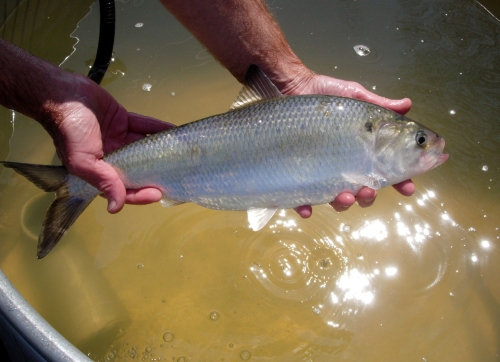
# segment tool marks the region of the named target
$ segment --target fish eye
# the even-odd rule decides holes
[[[427,143],[428,137],[424,130],[419,130],[416,134],[416,135],[415,139],[418,146],[422,147],[426,145]]]

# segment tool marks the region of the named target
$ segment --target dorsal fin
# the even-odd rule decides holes
[[[231,109],[237,109],[250,104],[261,101],[279,98],[284,96],[261,70],[258,66],[251,64],[245,76],[245,82],[242,89],[230,108]]]

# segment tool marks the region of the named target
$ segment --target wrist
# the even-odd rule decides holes
[[[45,94],[40,100],[39,106],[33,110],[32,117],[36,120],[46,129],[49,134],[53,137],[60,133],[59,128],[61,122],[68,117],[68,113],[72,110],[71,104],[81,97],[79,89],[81,88],[80,83],[84,82],[78,74],[67,72],[55,66],[49,68],[50,74],[45,83],[46,87]]]
[[[275,72],[271,72],[268,76],[269,78],[282,94],[289,95],[303,94],[305,89],[306,89],[316,74],[300,62],[295,63],[281,64]]]

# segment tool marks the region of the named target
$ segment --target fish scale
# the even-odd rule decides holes
[[[320,203],[330,202],[337,194],[344,190],[357,191],[362,185],[348,184],[339,171],[350,172],[372,172],[361,168],[365,164],[358,160],[370,157],[365,146],[365,138],[357,137],[361,133],[367,133],[362,120],[346,122],[345,108],[368,114],[374,106],[364,102],[362,106],[352,107],[351,102],[356,105],[359,101],[327,96],[293,96],[247,106],[243,109],[211,117],[154,135],[106,156],[104,160],[124,172],[127,187],[133,188],[149,186],[158,186],[167,198],[177,202],[194,202],[206,207],[219,209],[246,210],[251,207],[276,206],[287,208],[297,206],[297,201]],[[137,157],[137,149],[149,148],[148,157]],[[362,119],[353,113],[349,119]],[[344,108],[338,108],[337,103],[342,103]],[[148,170],[144,170],[143,164],[148,164]]]

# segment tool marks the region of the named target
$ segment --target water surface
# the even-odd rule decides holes
[[[0,171],[0,267],[28,301],[71,342],[95,360],[233,361],[237,360],[320,361],[349,360],[392,361],[497,361],[500,344],[500,235],[499,190],[500,22],[478,2],[465,0],[336,1],[273,1],[269,3],[294,50],[315,72],[357,81],[379,94],[395,98],[410,97],[414,105],[409,115],[445,137],[450,158],[442,167],[415,179],[417,193],[408,199],[387,188],[381,191],[375,205],[365,210],[355,206],[345,213],[337,213],[327,206],[315,206],[312,219],[302,220],[288,209],[276,215],[265,229],[255,233],[249,229],[245,213],[213,211],[189,204],[166,209],[158,205],[127,207],[116,216],[107,215],[104,199],[93,202],[52,253],[41,261],[35,260],[36,238],[50,198],[10,171]],[[102,84],[129,110],[180,124],[227,110],[241,87],[156,1],[117,1],[117,31],[114,61]],[[86,74],[96,50],[98,16],[95,4],[86,18],[88,2],[73,19],[60,9],[68,9],[69,3],[57,7],[49,16],[66,31],[55,31],[39,8],[30,10],[42,30],[31,30],[14,11],[1,29],[0,35],[70,70]],[[51,140],[37,123],[2,108],[0,155],[2,159],[49,164],[55,160]],[[36,36],[59,42],[40,47]],[[482,3],[493,12],[499,8],[494,4]]]

